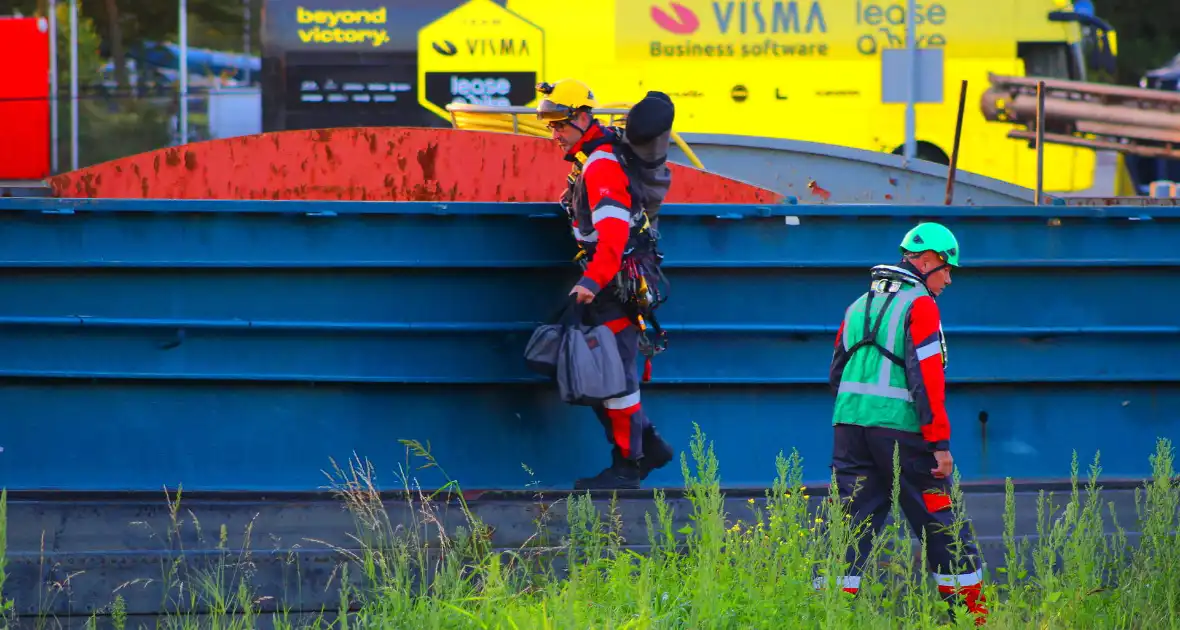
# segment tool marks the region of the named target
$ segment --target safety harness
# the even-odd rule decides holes
[[[671,285],[661,269],[663,254],[658,250],[659,234],[646,211],[641,209],[640,218],[631,228],[621,267],[613,282],[615,292],[629,317],[639,327],[639,350],[645,358],[643,381],[651,381],[651,358],[667,349],[667,335],[658,322],[655,312],[667,298],[667,288]],[[607,143],[627,176],[629,194],[633,204],[642,204],[643,196],[637,185],[639,178],[633,167],[638,164],[651,169],[660,166],[665,160],[650,162],[642,160],[620,139],[619,131],[606,126],[602,137],[586,143],[575,156],[574,164],[567,178],[570,192],[576,186],[588,155]],[[588,263],[588,251],[579,241],[579,251],[573,259],[584,271]],[[571,221],[575,220],[576,212],[569,199],[573,195],[563,195],[562,205]]]
[[[880,344],[877,338],[889,307],[904,284],[915,286],[921,285],[929,296],[934,297],[925,284],[925,279],[938,268],[926,274],[915,273],[908,270],[885,265],[872,268],[873,281],[867,294],[864,307],[865,313],[862,339],[847,349],[846,354],[849,358],[859,349],[870,346],[875,348],[886,358],[899,367],[905,369],[905,360]],[[885,300],[874,323],[871,309],[875,294],[886,294]],[[946,346],[940,326],[939,337],[943,368],[947,363]]]

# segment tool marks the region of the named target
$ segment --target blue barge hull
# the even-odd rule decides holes
[[[165,486],[204,491],[314,491],[327,485],[324,469],[357,456],[369,459],[388,486],[407,455],[399,440],[427,441],[445,472],[467,488],[568,487],[574,477],[598,471],[608,458],[603,432],[588,410],[560,405],[551,386],[526,371],[520,354],[536,321],[552,312],[576,277],[567,227],[553,204],[15,199],[0,199],[0,406],[0,485],[12,491],[154,491]],[[837,325],[847,304],[866,288],[870,265],[897,261],[900,236],[919,219],[943,221],[961,237],[964,266],[939,302],[949,345],[949,405],[956,462],[965,481],[1067,477],[1075,449],[1084,463],[1101,450],[1104,477],[1145,478],[1157,438],[1180,439],[1180,326],[1174,305],[1180,282],[1180,208],[861,206],[681,204],[660,213],[672,299],[659,312],[671,340],[643,394],[650,415],[678,450],[687,450],[694,422],[713,440],[726,487],[769,485],[778,452],[799,449],[810,480],[826,481],[831,431],[827,368]],[[650,485],[681,485],[678,465],[652,475]],[[413,473],[426,488],[446,482],[436,468]]]

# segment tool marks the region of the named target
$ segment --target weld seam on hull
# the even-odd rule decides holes
[[[304,215],[313,220],[330,220],[341,215],[442,216],[511,216],[543,219],[563,216],[559,204],[542,202],[440,202],[408,201],[357,201],[145,199],[1,198],[0,214],[61,213],[63,219],[80,212],[109,213],[267,214],[277,216]],[[902,220],[937,216],[989,221],[1017,218],[1036,219],[1055,219],[1074,218],[1098,220],[1123,219],[1137,221],[1180,219],[1180,210],[1166,206],[1146,208],[1133,206],[1092,207],[1081,205],[1007,206],[957,206],[844,204],[832,205],[791,203],[797,198],[788,197],[783,204],[729,203],[668,203],[661,207],[661,216],[701,217],[723,219],[734,217],[744,218],[827,217],[846,219],[869,217]]]
[[[7,269],[231,269],[235,270],[296,269],[552,269],[560,270],[570,265],[569,260],[529,260],[521,261],[477,260],[416,260],[364,260],[294,261],[272,260],[248,261],[242,260],[136,261],[84,260],[58,261],[0,260],[0,268]],[[879,264],[881,260],[790,260],[710,261],[681,259],[663,263],[661,267],[667,269],[749,269],[753,270],[804,269],[814,270],[865,268]],[[1164,268],[1180,266],[1180,258],[1145,259],[1072,259],[998,260],[972,260],[971,269],[1008,269],[1030,267],[1041,269],[1102,268]]]
[[[133,372],[21,370],[0,370],[0,378],[60,380],[88,380],[92,379],[137,381],[274,382],[278,383],[293,382],[424,385],[465,385],[476,386],[499,385],[528,385],[549,384],[551,380],[539,377],[505,378],[450,378],[434,376],[411,377],[401,376],[349,376],[314,374],[283,374],[279,373],[257,374]],[[1180,382],[1180,373],[1173,376],[1147,376],[1135,374],[1125,374],[1116,376],[1066,375],[1034,378],[972,377],[947,378],[948,383],[960,385],[992,385],[1015,384],[1025,385],[1074,383],[1078,384],[1131,383],[1147,385]],[[782,378],[748,377],[701,377],[697,378],[653,378],[649,385],[679,385],[696,386],[755,385],[778,386],[786,385],[827,386],[828,380],[821,377],[786,377]]]
[[[21,326],[119,328],[240,330],[245,329],[288,331],[360,332],[457,333],[514,333],[531,332],[539,323],[528,322],[508,323],[454,322],[449,323],[357,322],[206,319],[120,318],[78,316],[0,316],[0,326]],[[944,329],[950,334],[962,335],[1026,337],[1096,335],[1180,335],[1180,326],[1059,326],[1037,327],[1003,326],[949,326]],[[685,333],[819,335],[836,333],[838,327],[829,325],[733,324],[667,324],[662,327],[668,331]]]

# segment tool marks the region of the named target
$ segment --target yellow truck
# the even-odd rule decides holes
[[[579,0],[574,4],[543,0],[266,0],[263,70],[264,130],[350,125],[449,125],[446,107],[451,102],[524,106],[533,103],[535,82],[573,76],[589,83],[603,103],[635,102],[650,88],[670,93],[677,106],[677,132],[731,134],[810,141],[901,154],[905,139],[905,105],[882,103],[882,50],[904,48],[907,0]],[[1028,144],[1005,137],[1012,126],[984,121],[979,100],[988,86],[988,74],[1096,81],[1096,69],[1113,67],[1115,35],[1084,0],[914,0],[914,21],[917,46],[944,50],[942,102],[916,105],[917,157],[946,164],[952,146],[960,81],[970,81],[958,168],[1027,187],[1035,186],[1035,153]],[[1046,151],[1045,191],[1078,192],[1093,185],[1095,156],[1091,149],[1052,145]]]
[[[905,47],[906,0],[580,0],[575,6],[544,0],[472,0],[451,12],[460,18],[441,18],[419,32],[419,72],[422,85],[435,66],[475,72],[535,71],[547,80],[570,76],[589,82],[603,102],[634,101],[650,88],[668,92],[677,104],[677,131],[748,135],[811,141],[902,154],[904,143],[904,104],[882,104],[881,50]],[[1114,33],[1085,6],[1072,6],[1057,0],[916,0],[914,22],[918,47],[944,49],[944,101],[916,105],[916,135],[919,158],[946,164],[952,145],[960,82],[968,79],[968,108],[964,121],[959,168],[1031,188],[1035,183],[1035,152],[1026,144],[1006,138],[1008,126],[985,122],[978,107],[989,73],[1084,80],[1113,59]],[[1059,192],[1082,191],[1093,185],[1095,158],[1093,150],[1049,145],[1046,154],[1045,190]],[[477,97],[462,102],[508,103],[505,81],[486,85],[458,85],[454,91]],[[418,91],[422,105],[444,117],[446,112],[426,99],[427,88]]]

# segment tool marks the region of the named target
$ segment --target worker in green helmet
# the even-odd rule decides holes
[[[952,532],[950,427],[945,405],[946,346],[936,299],[951,283],[953,270],[960,265],[960,245],[951,230],[937,223],[922,223],[910,230],[900,243],[901,259],[897,264],[872,267],[870,288],[847,308],[836,338],[829,380],[835,396],[833,466],[839,491],[855,526],[868,519],[867,532],[848,553],[849,573],[835,578],[839,586],[850,593],[858,592],[865,559],[872,546],[872,537],[882,529],[891,507],[894,445],[900,455],[900,504],[917,537],[927,536],[929,568],[947,602],[963,602],[981,625],[987,615],[981,591],[982,575],[975,543],[967,528]],[[955,566],[957,543],[962,543],[960,566]]]

